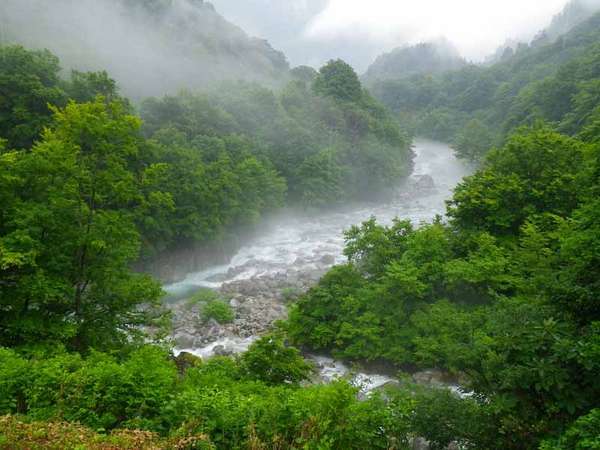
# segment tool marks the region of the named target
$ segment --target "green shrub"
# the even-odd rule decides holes
[[[186,305],[190,309],[194,306],[214,301],[220,299],[220,298],[217,292],[211,289],[207,288],[202,288],[194,293],[192,297],[187,300]]]
[[[141,450],[194,448],[200,450],[208,450],[216,448],[210,442],[207,436],[203,435],[188,436],[169,439],[161,438],[158,434],[146,431],[136,430],[116,430],[108,434],[100,434],[80,425],[61,422],[28,422],[12,416],[0,417],[0,448],[20,450],[39,449],[50,449],[54,450],[71,449],[100,450],[122,449]]]
[[[77,354],[62,354],[26,360],[0,358],[0,365],[8,361],[9,365],[0,369],[0,396],[2,403],[0,413],[26,412],[31,420],[63,420],[80,423],[96,430],[123,427],[144,429],[154,431],[163,431],[160,410],[173,393],[177,380],[176,367],[162,348],[150,346],[145,346],[132,353],[124,360],[120,360],[109,354],[93,352],[85,359]],[[28,364],[26,373],[12,369],[22,367],[24,362]]]
[[[212,319],[221,324],[231,323],[235,319],[235,315],[232,309],[226,301],[220,297],[216,291],[208,288],[202,288],[193,295],[187,302],[186,306],[190,309],[199,305],[201,306],[201,311],[200,313],[202,321],[207,322]]]
[[[208,321],[212,319],[216,321],[220,324],[225,324],[233,322],[235,316],[233,311],[229,304],[224,301],[220,299],[216,299],[208,302],[203,306],[202,311],[202,317],[204,321]]]
[[[5,414],[18,412],[19,406],[19,399],[22,399],[25,382],[30,366],[28,362],[13,351],[8,349],[0,348],[0,414]]]
[[[263,337],[251,345],[247,352],[242,355],[240,360],[242,369],[249,378],[259,380],[269,384],[296,383],[308,379],[313,367],[304,360],[298,349],[286,346],[282,337],[272,335]]]
[[[411,428],[414,433],[427,439],[432,450],[446,450],[450,444],[454,442],[458,443],[460,449],[481,449],[502,448],[501,443],[498,448],[493,441],[494,431],[492,423],[486,410],[476,400],[469,398],[461,398],[446,388],[418,388],[414,395],[414,407],[411,419]]]
[[[589,414],[578,419],[558,440],[553,442],[549,440],[544,442],[541,447],[542,450],[600,450],[600,409],[593,409]]]
[[[281,290],[281,295],[283,299],[284,302],[289,303],[296,301],[300,296],[302,291],[298,288],[294,287],[288,287]]]

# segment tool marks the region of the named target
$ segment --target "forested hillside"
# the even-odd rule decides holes
[[[467,64],[458,51],[450,42],[443,40],[429,42],[397,48],[388,53],[379,56],[368,69],[363,78],[368,85],[378,82],[389,80],[396,80],[417,75],[431,75],[459,69]]]
[[[554,41],[595,14],[600,8],[600,2],[597,0],[571,0],[565,7],[562,12],[555,16],[549,26],[544,30],[538,34],[534,40],[537,43],[542,44]]]
[[[190,144],[200,138],[231,134],[246,136],[255,143],[256,153],[270,161],[287,182],[289,199],[292,203],[315,207],[338,204],[345,200],[370,197],[394,186],[397,181],[409,174],[411,162],[408,137],[403,134],[388,112],[363,90],[351,68],[343,63],[335,62],[324,67],[319,75],[315,72],[314,90],[310,82],[294,81],[278,94],[259,85],[241,84],[230,84],[205,95],[183,93],[176,97],[150,99],[143,103],[141,110],[146,136],[172,143],[174,133]]]
[[[503,144],[507,136],[520,126],[542,120],[556,125],[560,131],[573,135],[592,123],[589,118],[596,109],[598,102],[594,87],[598,77],[597,71],[600,34],[600,15],[597,14],[551,42],[520,46],[515,53],[490,67],[471,65],[459,70],[432,76],[426,75],[380,82],[373,86],[373,94],[406,120],[411,120],[416,133],[434,138],[452,142],[459,156],[476,161],[480,160],[490,147]]]
[[[223,18],[210,3],[203,0],[55,0],[50,3],[44,0],[4,0],[0,6],[1,25],[0,41],[25,45],[30,48],[47,48],[60,57],[63,68],[84,71],[107,70],[117,79],[127,95],[138,100],[151,95],[175,94],[183,88],[197,89],[219,80],[237,80],[258,81],[271,85],[281,85],[287,81],[289,66],[284,54],[272,48],[267,41],[249,36],[243,31]]]

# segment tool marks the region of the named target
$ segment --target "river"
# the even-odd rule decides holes
[[[282,215],[268,222],[260,233],[237,253],[227,265],[216,266],[187,276],[179,282],[164,287],[173,298],[181,298],[201,287],[218,289],[228,285],[252,282],[254,287],[269,285],[252,280],[296,280],[306,276],[315,279],[332,265],[346,261],[342,253],[344,245],[343,231],[372,217],[376,217],[379,223],[390,224],[394,218],[409,219],[417,225],[445,213],[445,203],[451,196],[454,188],[462,178],[470,173],[469,167],[456,159],[451,148],[443,143],[418,138],[414,143],[415,160],[413,173],[408,181],[397,187],[393,196],[384,202],[357,204],[316,216]],[[244,351],[256,336],[237,336],[230,333],[210,343],[179,349],[204,357],[211,356],[216,348],[227,348],[234,353]],[[349,369],[343,364],[323,356],[315,357],[324,379],[331,379],[347,373]],[[369,389],[391,380],[386,376],[358,374],[356,378]]]

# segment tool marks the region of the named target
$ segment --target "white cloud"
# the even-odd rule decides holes
[[[328,40],[333,41],[346,40],[349,44],[359,37],[381,45],[385,50],[405,42],[415,42],[444,36],[454,42],[464,55],[472,59],[479,59],[491,52],[508,38],[519,38],[530,37],[549,23],[551,17],[562,9],[568,0],[367,0],[330,0],[329,5],[318,15],[314,18],[305,30],[305,39],[319,41]]]

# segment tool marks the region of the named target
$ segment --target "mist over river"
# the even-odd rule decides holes
[[[175,317],[174,336],[178,350],[206,357],[216,354],[229,354],[244,351],[260,333],[266,331],[273,321],[286,317],[286,307],[281,295],[281,290],[293,288],[305,290],[333,265],[345,262],[343,231],[374,216],[382,224],[390,224],[395,218],[409,219],[417,225],[445,213],[446,201],[451,197],[453,189],[472,170],[454,156],[453,150],[446,144],[417,138],[414,143],[414,171],[409,179],[396,188],[394,195],[385,202],[357,204],[317,215],[295,216],[283,214],[267,223],[261,233],[241,248],[228,264],[189,274],[182,281],[164,286],[170,297]],[[182,307],[185,298],[201,287],[219,289],[225,299],[229,300],[236,313],[236,324],[220,327],[214,323],[209,327],[198,328],[195,324],[195,312]],[[346,366],[329,358],[315,357],[324,378],[329,379],[349,372]],[[360,382],[372,388],[390,381],[386,376],[376,375],[367,381],[359,374]]]

